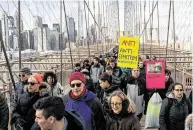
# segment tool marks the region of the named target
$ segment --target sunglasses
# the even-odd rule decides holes
[[[70,85],[72,89],[73,88],[76,87],[74,86],[80,87],[82,83],[75,83],[77,84],[72,84]]]
[[[21,75],[19,73],[19,77],[25,77],[25,74]]]
[[[27,83],[32,86],[36,84],[37,84],[39,83],[29,82]]]
[[[184,90],[182,89],[175,89],[175,91],[177,91],[180,92],[178,91],[182,92]]]

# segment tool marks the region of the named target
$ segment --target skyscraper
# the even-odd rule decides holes
[[[43,49],[43,38],[42,33],[43,35],[42,31],[43,32],[41,27],[37,27],[33,29],[33,31],[34,43],[33,48],[38,51],[42,51]]]
[[[43,51],[51,50],[51,47],[49,43],[50,31],[50,29],[49,29],[47,24],[42,24],[43,27],[42,32],[43,30],[42,34],[43,33],[42,35],[43,39],[42,37],[43,43]]]
[[[9,44],[8,46],[9,42],[8,44],[9,40],[9,34],[8,21],[7,12],[3,12],[2,15],[1,22],[2,20],[2,32],[3,40],[6,50],[9,50]]]
[[[38,16],[34,16],[34,23],[33,21],[34,27],[42,27],[42,17]]]
[[[14,17],[14,26],[15,26],[18,31],[19,29],[19,21],[18,12],[16,10]],[[21,18],[20,21],[20,26],[21,32],[22,32],[24,28],[23,27],[23,21],[21,17],[19,18]],[[19,32],[17,31],[16,31],[17,33]]]
[[[69,35],[69,39],[71,42],[75,42],[75,25],[74,18],[70,17],[68,19],[68,23]]]

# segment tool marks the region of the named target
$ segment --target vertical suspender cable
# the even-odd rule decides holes
[[[141,23],[142,15],[141,2],[140,0],[140,12],[139,25],[139,34],[140,36],[141,27]]]
[[[69,46],[70,54],[71,60],[72,70],[73,68],[73,62],[72,55],[70,42],[69,35],[68,25],[67,20],[66,9],[64,0],[63,0],[64,12],[65,17],[65,21],[66,25],[67,35]]]
[[[77,47],[78,45],[78,58],[80,61],[80,35],[81,37],[80,31],[81,33],[80,29],[82,25],[80,23],[81,18],[79,17],[83,16],[81,14],[80,5],[80,1],[78,1],[78,42],[77,40],[78,44]]]
[[[159,7],[157,3],[157,19],[158,23],[156,24],[158,24],[157,33],[157,37],[159,48],[159,60],[160,58],[160,34],[159,30],[160,32],[159,27]]]
[[[152,19],[150,19],[150,43],[151,41],[150,50],[150,58],[152,58],[152,38],[153,24],[153,13],[152,15]],[[150,0],[149,2],[149,14],[151,9],[150,7]],[[152,4],[153,4],[153,3],[152,2]],[[153,10],[153,7],[152,9]],[[153,11],[152,11],[152,12],[153,12]]]
[[[118,37],[117,42],[120,40],[118,40],[120,36],[120,24],[119,11],[119,1],[117,0],[117,4],[118,12]]]
[[[95,31],[94,30],[95,37],[95,41],[97,45],[97,52],[98,50],[98,42],[96,41],[97,39],[96,27],[96,23],[94,21],[94,25]],[[95,0],[93,0],[93,4],[94,12],[94,20],[95,18]]]
[[[21,17],[20,6],[20,0],[18,2],[18,30],[19,28],[18,38],[19,52],[19,69],[21,69],[21,43],[22,45],[21,40],[21,27],[20,22],[21,18],[20,15]]]
[[[175,48],[176,43],[174,42],[176,42],[175,35],[175,17],[174,13],[175,15],[174,8],[174,0],[173,2],[173,33],[174,47],[174,82],[176,82],[176,48],[175,50],[176,46]]]
[[[145,43],[147,39],[146,34],[146,28],[143,29],[145,29],[145,33],[144,31],[143,35],[144,33],[143,37],[144,35],[143,48],[143,53],[144,55],[144,50],[145,52],[144,47]],[[145,28],[145,23],[146,19],[145,20],[146,16],[145,12],[146,10],[146,1],[144,1],[144,25]]]
[[[86,42],[87,40],[88,53],[88,54],[90,58],[90,53],[89,40],[88,27],[87,22],[87,18],[86,13],[85,2],[84,4],[84,9],[85,15],[86,29],[86,35],[87,33],[86,37],[87,36],[86,40],[87,38]],[[89,12],[89,11],[88,10],[88,12]]]
[[[168,25],[168,26],[167,30],[168,28],[167,32],[167,37],[166,50],[165,59],[165,63],[167,60],[167,50],[168,52],[167,48],[168,49],[169,35],[170,26],[170,22],[171,8],[171,0],[170,0],[169,11]]]
[[[62,41],[63,41],[62,38],[63,40],[62,33],[62,1],[60,1],[60,34],[59,41],[60,39],[59,46],[60,44],[60,49],[61,53],[60,51],[60,56],[61,60],[60,58],[61,63],[60,64],[61,68],[60,73],[60,82],[62,86],[63,82],[62,83],[63,79],[62,81],[63,77],[62,79],[63,75],[62,77],[63,67],[63,60],[62,62],[63,58],[62,56],[63,56],[62,52],[63,54],[62,48],[63,50]]]

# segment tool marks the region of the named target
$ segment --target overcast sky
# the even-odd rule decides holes
[[[44,1],[40,2],[40,1],[35,0],[33,1],[22,1],[21,4],[21,12],[25,30],[32,29],[33,27],[33,15],[38,15],[42,17],[43,19],[43,23],[46,23],[52,30],[52,23],[59,23],[60,19],[60,9],[59,11],[60,4],[59,0],[51,1]],[[186,41],[190,36],[192,41],[193,37],[191,36],[192,32],[192,26],[191,21],[193,20],[191,16],[192,12],[192,4],[190,0],[184,0],[182,1],[179,0],[175,1],[175,22],[176,34],[183,42],[184,38]],[[169,2],[166,0],[159,0],[159,4],[160,26],[160,34],[166,41],[167,28],[168,20]],[[72,1],[67,1],[66,4],[67,15],[71,17],[75,18],[76,26],[76,30],[78,26],[77,20],[78,22],[78,2],[74,0],[70,0]],[[3,1],[1,0],[0,3],[1,6],[0,9],[1,14],[4,9],[8,14],[9,15],[13,16],[17,9],[17,1],[9,1],[11,0]],[[120,30],[123,31],[124,29],[124,0],[119,0],[119,8],[120,26]],[[146,13],[146,22],[149,17],[149,2],[147,2]],[[154,18],[154,25],[153,25],[156,29],[157,25],[157,17],[156,13],[157,13],[155,9]],[[89,0],[89,5],[92,12],[93,12],[93,0]],[[98,9],[98,0],[95,0],[95,9],[97,15]],[[92,20],[91,15],[89,15],[90,21],[90,25],[94,23],[93,18]],[[81,9],[85,9],[82,3],[81,5]],[[65,24],[65,22],[63,18],[63,24]],[[83,24],[83,25],[85,29],[85,24]],[[145,1],[142,1],[142,5],[143,3]],[[172,28],[172,25],[169,27]],[[100,2],[103,0],[99,0]],[[171,19],[171,23],[173,22]],[[109,3],[110,0],[108,0]],[[156,35],[156,33],[153,34]],[[63,17],[64,18],[64,14]]]

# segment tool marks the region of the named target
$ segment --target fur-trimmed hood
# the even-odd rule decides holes
[[[51,94],[51,87],[48,83],[44,82],[42,82],[39,88],[39,94],[41,97],[50,96]]]

